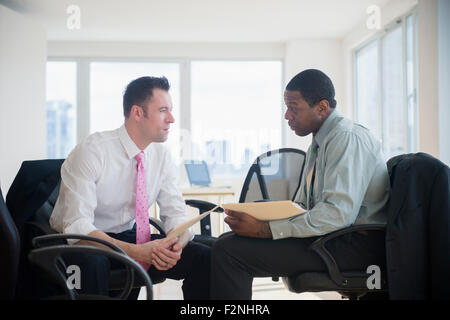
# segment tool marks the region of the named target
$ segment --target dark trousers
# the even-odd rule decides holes
[[[277,276],[284,277],[310,271],[327,271],[326,266],[318,255],[308,248],[318,237],[302,238],[291,238],[276,240],[251,238],[239,236],[231,232],[223,234],[215,243],[212,252],[211,281],[211,299],[237,299],[250,300],[252,296],[252,283],[254,277],[270,277]],[[334,257],[341,271],[366,270],[369,265],[378,265],[384,274],[385,270],[385,257],[384,232],[372,231],[368,235],[355,232],[331,240],[326,247]]]
[[[210,279],[210,255],[211,249],[209,246],[196,242],[190,241],[183,249],[180,259],[174,267],[165,271],[161,271],[152,266],[148,269],[149,278],[166,278],[176,280],[183,280],[182,288],[184,299],[188,300],[209,299]],[[118,263],[104,256],[98,255],[74,254],[70,256],[63,256],[67,265],[74,264],[80,266],[81,276],[81,287],[78,293],[89,294],[110,295],[108,286],[110,271],[122,267]],[[116,239],[126,242],[135,243],[136,239],[136,231],[134,227],[133,229],[118,234],[110,233],[107,234]],[[132,289],[129,299],[137,299],[140,288]],[[156,234],[152,234],[152,240],[163,238],[163,236]]]

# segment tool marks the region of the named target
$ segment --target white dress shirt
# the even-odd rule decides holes
[[[135,210],[137,162],[134,158],[141,151],[131,139],[124,125],[116,130],[94,133],[77,145],[64,162],[61,169],[61,185],[59,195],[50,219],[50,224],[52,228],[61,233],[72,233],[86,235],[95,230],[106,232],[119,233],[132,228],[135,222]],[[160,217],[166,232],[189,219],[186,210],[186,205],[176,184],[176,168],[167,149],[160,143],[152,143],[143,151],[145,155],[144,164],[146,175],[148,202],[149,208],[156,200],[160,208]],[[190,228],[191,240],[194,232]]]

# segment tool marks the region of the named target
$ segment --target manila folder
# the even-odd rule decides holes
[[[284,219],[292,217],[307,212],[296,203],[291,201],[271,201],[269,202],[256,202],[242,203],[226,204],[222,205],[223,208],[235,211],[243,212],[248,214],[259,220],[267,221],[274,220]]]

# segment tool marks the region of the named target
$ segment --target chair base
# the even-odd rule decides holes
[[[380,298],[386,298],[386,292],[383,288],[379,290],[373,290],[369,289],[364,285],[355,286],[351,287],[339,286],[331,279],[327,273],[311,272],[304,273],[297,276],[289,277],[283,277],[282,279],[284,284],[288,290],[295,293],[310,292],[314,292],[335,291],[341,294],[343,298],[347,298],[350,300],[359,300],[365,296],[369,296],[376,299],[376,295]],[[360,273],[350,273],[343,273],[344,276],[349,277],[361,277]],[[363,280],[360,282],[366,284]]]

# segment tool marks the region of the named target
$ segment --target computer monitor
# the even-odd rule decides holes
[[[185,161],[185,166],[190,184],[192,185],[190,186],[209,186],[211,185],[211,181],[209,173],[208,167],[205,161]]]

